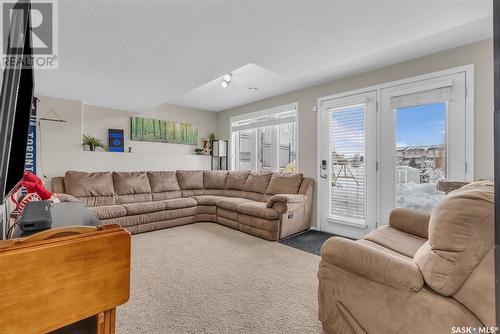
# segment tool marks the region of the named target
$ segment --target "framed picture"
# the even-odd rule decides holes
[[[198,127],[192,124],[186,123],[180,123],[169,121],[152,119],[134,116],[131,119],[131,140],[170,143],[192,145],[197,145],[198,141]]]
[[[124,130],[120,129],[109,129],[108,132],[108,150],[111,152],[124,152]]]

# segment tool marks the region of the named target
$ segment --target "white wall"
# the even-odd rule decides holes
[[[107,144],[108,132],[108,128],[125,129],[125,148],[132,147],[132,152],[154,154],[193,154],[195,148],[201,146],[201,139],[207,137],[216,130],[216,114],[212,112],[168,104],[163,104],[140,114],[128,111],[112,109],[83,104],[83,133],[94,136],[101,139]],[[164,143],[136,141],[130,140],[130,116],[139,116],[148,118],[168,120],[178,122],[183,122],[198,125],[198,146]]]
[[[188,169],[210,169],[210,156],[198,156],[193,154],[195,146],[173,144],[130,141],[130,120],[131,112],[84,105],[79,101],[69,100],[44,96],[38,96],[40,100],[38,111],[39,117],[55,117],[54,111],[67,123],[61,123],[41,121],[38,131],[38,144],[37,167],[38,174],[49,179],[55,176],[62,176],[68,170],[93,171],[110,171],[165,170]],[[170,105],[165,104],[138,115],[154,118],[177,121],[190,122],[199,126],[199,139],[206,137],[215,130],[216,114],[206,111]],[[108,128],[120,128],[125,130],[126,139],[125,147],[132,146],[132,153],[100,152],[84,152],[81,143],[83,133],[95,136],[103,140],[107,145],[107,134]]]
[[[245,105],[233,108],[217,113],[217,136],[222,139],[228,139],[230,135],[230,118],[233,116],[298,102],[298,118],[299,122],[298,135],[298,168],[304,175],[315,179],[319,164],[317,154],[317,113],[312,110],[317,104],[318,98],[371,86],[465,65],[474,64],[475,68],[475,160],[475,179],[493,179],[493,72],[493,39],[478,42],[411,60],[316,86],[292,92]]]

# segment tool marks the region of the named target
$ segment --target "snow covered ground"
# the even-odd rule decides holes
[[[338,216],[359,219],[365,219],[366,200],[365,185],[365,175],[364,164],[357,168],[350,167],[348,170],[341,170],[341,166],[334,166],[333,172],[340,177],[336,181],[336,185],[332,185],[331,190],[331,197],[330,210],[331,214]],[[396,183],[395,188],[395,207],[399,207],[416,209],[428,212],[431,212],[439,200],[441,200],[445,193],[436,191],[436,183],[423,183],[410,182],[406,183]]]
[[[415,209],[430,212],[441,198],[445,195],[443,193],[436,190],[436,183],[426,183],[420,184],[412,182],[408,183],[400,183],[396,184],[396,191],[395,195],[396,199],[396,207],[402,207]]]

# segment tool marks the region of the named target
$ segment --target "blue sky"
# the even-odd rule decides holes
[[[435,103],[397,109],[396,125],[397,129],[396,138],[397,147],[404,146],[426,145],[437,144],[444,144],[445,135],[446,103],[442,103]]]

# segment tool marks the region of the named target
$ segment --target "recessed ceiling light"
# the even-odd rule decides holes
[[[259,89],[256,87],[250,87],[247,89],[251,92],[255,92]]]
[[[231,76],[232,78],[231,74],[225,74],[223,77],[224,81],[229,82],[231,81]]]
[[[228,83],[227,81],[222,81],[221,84],[222,89],[223,88],[227,88],[229,84]]]

